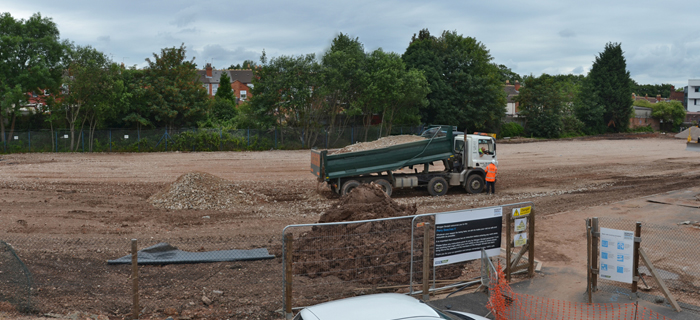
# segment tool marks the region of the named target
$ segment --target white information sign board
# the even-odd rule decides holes
[[[500,255],[502,223],[502,207],[485,209],[455,211],[436,215],[434,266],[444,265],[477,259],[481,259],[481,248],[485,249],[488,257]]]
[[[599,278],[604,279],[627,283],[632,283],[633,277],[633,255],[634,233],[630,231],[612,229],[604,228],[600,228],[600,244],[599,248],[600,256]]]

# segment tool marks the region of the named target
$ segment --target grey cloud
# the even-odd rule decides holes
[[[566,38],[569,38],[576,37],[576,33],[573,30],[569,29],[564,29],[566,30],[562,30],[559,32],[559,36]]]
[[[174,25],[180,28],[187,26],[195,22],[196,18],[196,14],[194,13],[189,13],[191,14],[187,14],[181,15],[175,19],[176,20],[170,22],[171,25]]]
[[[582,66],[579,66],[575,68],[572,71],[572,73],[577,75],[579,74],[583,74],[584,72],[584,70]]]
[[[197,33],[201,32],[195,27],[190,28],[184,29],[183,29],[179,31],[177,32],[181,34],[190,33]]]
[[[242,47],[238,47],[234,49],[228,49],[218,44],[214,44],[205,46],[197,57],[197,64],[202,65],[207,62],[211,62],[213,60],[215,68],[225,68],[233,64],[240,64],[245,60],[252,60],[258,62],[261,52],[255,52]]]
[[[671,83],[677,86],[687,84],[687,79],[696,78],[700,77],[700,42],[698,37],[687,36],[677,39],[672,43],[644,46],[640,46],[630,54],[626,55],[628,68],[633,78],[642,83]]]
[[[673,7],[684,9],[672,11],[674,18],[661,23],[644,23],[639,17],[666,15],[671,10],[666,3],[649,1],[640,4],[631,0],[575,2],[559,2],[550,0],[523,2],[470,2],[452,0],[429,3],[414,0],[356,1],[335,1],[303,0],[295,2],[272,0],[264,2],[237,2],[217,0],[199,2],[172,0],[168,3],[128,0],[117,2],[91,2],[35,0],[31,2],[5,1],[3,11],[11,12],[14,17],[27,18],[40,7],[43,16],[54,18],[63,37],[81,45],[93,45],[130,65],[136,63],[143,67],[145,59],[165,48],[186,44],[189,57],[196,56],[199,64],[213,59],[217,67],[225,67],[248,59],[257,61],[264,47],[269,57],[324,52],[339,31],[358,38],[368,51],[381,47],[386,51],[404,53],[412,35],[425,27],[438,37],[444,29],[477,39],[488,48],[496,63],[504,64],[519,74],[534,74],[564,72],[586,72],[598,53],[602,52],[606,42],[622,42],[632,78],[641,83],[687,83],[687,78],[700,78],[700,43],[694,13],[700,12],[700,0],[678,0]],[[678,30],[687,30],[688,34],[680,35]]]

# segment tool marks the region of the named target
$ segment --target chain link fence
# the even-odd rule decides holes
[[[77,130],[72,133],[67,129],[5,132],[5,138],[0,152],[5,153],[49,152],[149,152],[172,151],[221,151],[266,150],[274,149],[287,150],[319,148],[341,148],[359,141],[372,141],[388,135],[417,134],[422,133],[423,127],[392,127],[390,134],[380,126],[366,127],[337,127],[332,129],[274,128],[266,130],[246,129],[232,130],[210,129],[157,129],[137,130],[133,129]]]
[[[280,319],[282,304],[279,298],[282,286],[281,239],[274,237],[240,235],[232,237],[197,236],[117,235],[110,237],[91,237],[59,236],[38,239],[29,235],[0,233],[0,298],[12,304],[18,311],[44,314],[48,313],[67,314],[76,310],[92,314],[131,319],[132,309],[132,266],[128,264],[108,264],[106,260],[113,260],[130,254],[132,238],[137,238],[139,250],[164,242],[189,253],[210,253],[214,258],[228,250],[236,249],[245,250],[265,248],[274,259],[196,263],[140,265],[138,269],[140,315],[171,316],[182,319],[195,318],[224,319],[229,318]]]
[[[641,239],[640,246],[648,256],[655,269],[683,310],[700,313],[700,270],[700,248],[697,244],[700,237],[700,229],[692,225],[682,225],[660,222],[651,223],[643,222],[641,228]],[[598,278],[598,290],[616,294],[620,297],[634,299],[635,295],[647,301],[666,304],[671,307],[646,266],[640,259],[639,268],[640,279],[638,293],[633,293],[629,284],[607,280],[602,278]],[[599,227],[621,230],[634,232],[636,221],[622,218],[610,217],[599,217]]]

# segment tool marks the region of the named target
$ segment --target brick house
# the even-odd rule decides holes
[[[213,97],[216,93],[218,89],[220,81],[220,78],[223,73],[227,73],[231,81],[231,87],[236,98],[236,103],[241,103],[247,100],[250,95],[250,90],[253,86],[252,82],[253,74],[253,70],[217,70],[213,69],[210,63],[206,63],[206,69],[197,71],[202,84],[207,91],[209,96]]]

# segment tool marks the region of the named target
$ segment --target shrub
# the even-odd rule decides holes
[[[520,124],[513,122],[512,122],[504,124],[501,128],[500,135],[501,138],[506,137],[514,137],[521,136],[524,132],[524,128]]]

